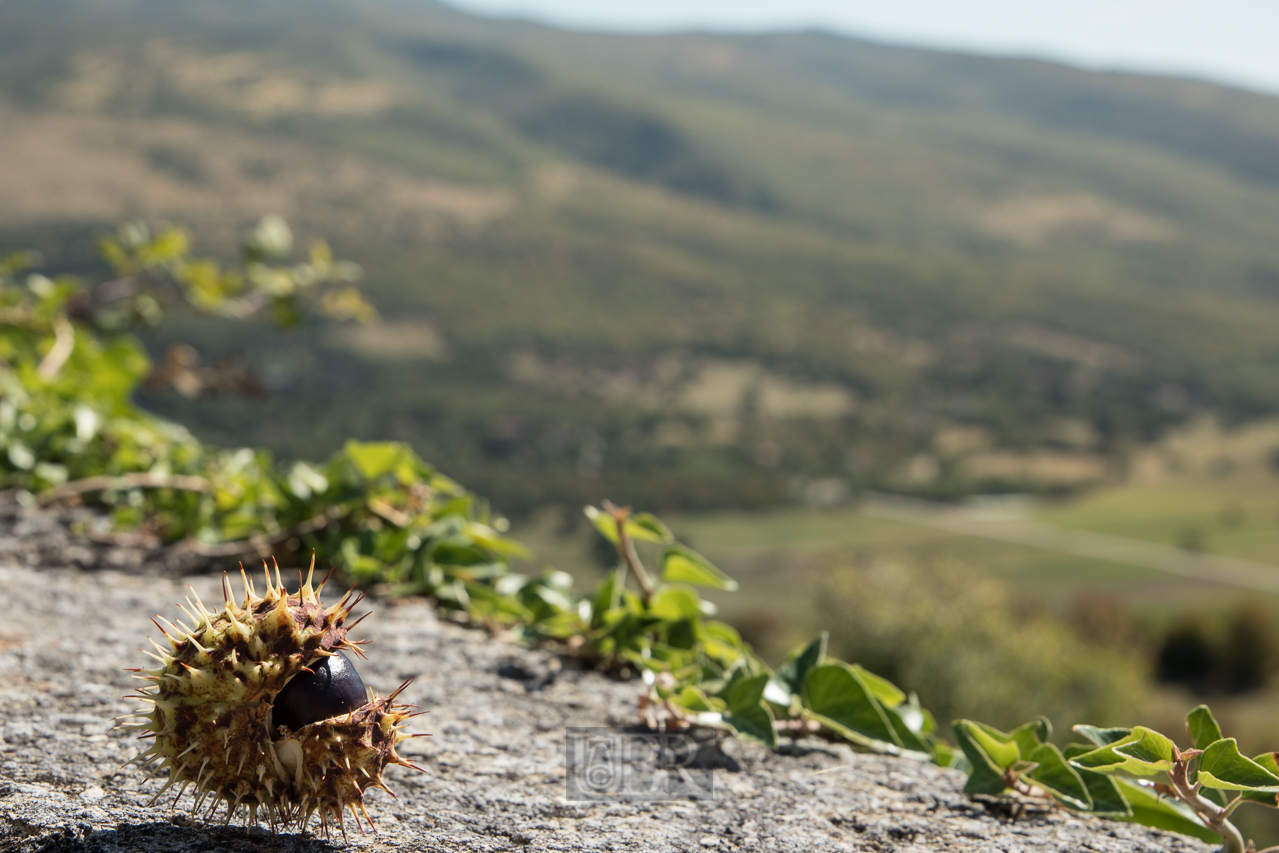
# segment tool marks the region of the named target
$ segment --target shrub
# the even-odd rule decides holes
[[[1117,721],[1130,716],[1146,690],[1146,667],[1139,652],[1102,648],[1087,642],[1070,623],[1035,609],[1020,608],[1006,586],[995,579],[954,566],[923,567],[894,561],[836,568],[822,590],[817,605],[821,623],[830,627],[833,653],[857,662],[919,694],[922,703],[944,720],[965,716],[1009,727],[1043,712],[1064,722]]]

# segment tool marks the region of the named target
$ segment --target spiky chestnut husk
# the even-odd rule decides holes
[[[385,698],[374,698],[344,714],[300,726],[296,731],[272,722],[273,703],[292,678],[343,649],[364,657],[358,644],[348,640],[345,622],[360,599],[349,594],[327,609],[318,600],[324,583],[312,587],[314,561],[296,596],[285,591],[277,565],[274,582],[266,566],[266,592],[261,598],[241,568],[245,599],[237,605],[227,577],[223,577],[224,608],[213,614],[196,595],[182,610],[192,625],[155,622],[169,642],[169,650],[152,640],[159,667],[134,671],[150,684],[135,695],[152,706],[134,714],[132,727],[155,741],[138,759],[169,776],[155,800],[172,787],[179,789],[174,804],[189,787],[195,786],[197,810],[209,799],[209,818],[224,806],[228,823],[244,808],[252,825],[263,810],[272,827],[305,829],[317,813],[326,834],[331,815],[345,834],[344,813],[349,807],[359,827],[365,792],[374,786],[391,793],[382,780],[388,764],[415,767],[395,752],[412,707],[393,702],[407,683]]]

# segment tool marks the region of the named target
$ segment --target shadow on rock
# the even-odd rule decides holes
[[[186,826],[158,821],[144,824],[122,824],[111,830],[95,830],[82,837],[70,834],[30,840],[29,845],[16,848],[41,853],[119,853],[123,851],[142,853],[287,853],[336,853],[347,848],[343,844],[309,835],[272,833],[259,827],[252,827],[246,835],[243,827],[230,826],[224,830],[220,827]]]
[[[837,760],[841,760],[841,754],[836,748],[824,744],[816,745],[812,743],[798,743],[793,741],[789,743],[780,743],[776,750],[778,754],[801,758],[812,755],[824,755]]]

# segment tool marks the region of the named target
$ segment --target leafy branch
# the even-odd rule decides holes
[[[134,223],[101,240],[99,248],[113,271],[112,279],[96,284],[64,275],[53,279],[28,271],[39,259],[29,252],[0,259],[0,483],[33,504],[88,503],[106,511],[111,528],[85,531],[93,540],[147,547],[166,547],[207,559],[318,549],[362,583],[409,583],[416,590],[456,589],[465,578],[487,583],[505,571],[504,555],[520,551],[490,528],[487,507],[456,483],[440,475],[403,445],[349,443],[325,462],[276,465],[265,451],[244,448],[227,450],[205,446],[184,429],[135,408],[131,395],[155,372],[133,329],[156,324],[171,307],[238,319],[261,311],[286,328],[311,315],[338,320],[371,320],[374,312],[352,286],[359,267],[333,258],[324,243],[313,244],[306,261],[288,262],[293,238],[284,222],[269,217],[247,234],[236,265],[191,256],[189,237],[177,227],[155,232]],[[189,391],[209,378],[170,372],[174,384]]]
[[[1187,730],[1194,746],[1183,750],[1164,735],[1147,728],[1104,728],[1082,725],[1073,729],[1089,743],[1068,745],[1063,752],[1045,741],[1052,730],[1042,717],[1008,734],[969,720],[955,721],[954,730],[970,768],[966,792],[996,794],[1009,790],[1050,796],[1067,808],[1156,827],[1222,843],[1227,853],[1245,853],[1254,849],[1229,819],[1237,808],[1249,802],[1276,808],[1279,791],[1279,764],[1273,751],[1249,758],[1240,754],[1236,739],[1224,737],[1208,706],[1200,705],[1186,716]]]

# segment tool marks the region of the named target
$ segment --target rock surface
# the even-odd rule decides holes
[[[12,548],[0,561],[0,851],[417,851],[993,851],[1167,851],[1203,853],[1212,847],[1183,836],[1036,807],[1017,817],[961,794],[962,774],[908,761],[860,754],[819,741],[802,742],[779,754],[730,740],[724,744],[710,801],[578,803],[565,798],[565,726],[629,725],[636,720],[636,685],[564,667],[546,652],[521,649],[439,620],[426,602],[378,603],[355,635],[372,641],[359,668],[367,684],[382,695],[407,678],[415,679],[403,698],[429,712],[413,722],[433,737],[409,740],[401,750],[426,773],[393,766],[387,774],[398,801],[374,790],[366,801],[379,832],[362,834],[348,821],[349,842],[233,825],[226,831],[189,814],[190,799],[146,805],[160,785],[129,764],[137,745],[127,734],[112,730],[111,719],[136,707],[120,697],[132,689],[125,669],[147,661],[139,650],[147,635],[160,636],[148,619],[155,613],[173,617],[187,590],[184,582],[111,570],[37,569],[16,564]],[[205,601],[221,601],[216,579],[202,575],[189,581]]]
[[[211,559],[174,547],[163,547],[145,536],[111,533],[111,518],[101,510],[86,506],[27,506],[15,500],[16,493],[10,490],[0,493],[0,561],[35,567],[70,567],[93,570],[114,568],[132,573],[177,575],[198,570],[212,563]]]

